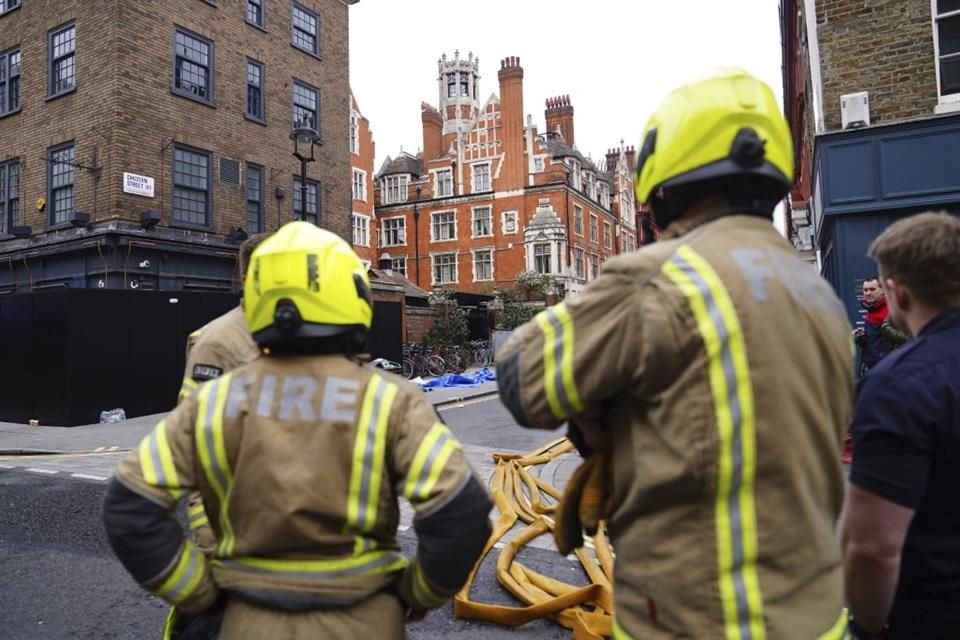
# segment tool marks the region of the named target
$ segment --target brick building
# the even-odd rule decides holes
[[[854,320],[858,318],[857,294],[860,281],[874,272],[873,264],[865,255],[867,246],[884,228],[897,219],[927,209],[945,209],[960,214],[960,37],[960,1],[944,0],[780,0],[784,79],[784,108],[795,139],[795,183],[788,199],[788,230],[798,248],[816,250],[819,268],[840,294]]]
[[[369,120],[362,115],[355,97],[351,96],[351,107],[349,136],[351,189],[352,193],[352,245],[359,256],[368,266],[377,267],[376,223],[374,203],[374,181],[375,145],[370,128]]]
[[[249,233],[273,229],[290,219],[305,217],[350,238],[350,95],[348,83],[348,6],[356,0],[172,0],[165,2],[62,0],[0,0],[0,265],[0,293],[53,287],[125,289],[236,289],[236,246]],[[323,145],[316,148],[316,161],[308,165],[308,195],[304,212],[299,188],[300,163],[292,157],[291,129],[298,124],[315,128]]]
[[[613,149],[597,162],[583,155],[576,147],[573,105],[568,95],[546,99],[545,128],[541,133],[524,110],[523,70],[515,56],[502,60],[498,74],[499,94],[484,94],[480,86],[479,60],[471,54],[465,58],[456,53],[451,59],[444,55],[438,62],[439,107],[421,104],[423,148],[417,156],[403,152],[385,160],[376,176],[376,211],[379,253],[388,253],[394,269],[425,289],[444,287],[467,293],[491,293],[495,288],[511,286],[520,272],[531,270],[552,275],[566,294],[573,293],[596,276],[601,264],[610,256],[636,248],[636,219],[632,178],[635,155],[633,147]]]

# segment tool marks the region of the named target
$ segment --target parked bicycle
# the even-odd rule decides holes
[[[470,342],[472,361],[478,366],[485,367],[494,364],[494,353],[489,340],[472,340]]]
[[[420,376],[427,375],[435,377],[442,375],[446,372],[447,364],[438,354],[428,351],[426,346],[421,343],[403,343],[402,348],[402,355],[401,372],[405,378],[410,379]]]

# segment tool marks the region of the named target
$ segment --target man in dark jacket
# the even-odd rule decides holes
[[[885,346],[881,327],[887,319],[889,312],[884,292],[877,277],[873,276],[865,279],[862,284],[862,297],[861,304],[866,310],[863,328],[856,328],[855,335],[857,344],[860,349],[861,374],[873,368],[890,350]]]
[[[960,526],[960,503],[955,496],[960,482],[960,219],[947,214],[925,213],[894,224],[874,241],[868,252],[878,264],[893,324],[914,338],[885,358],[861,381],[853,425],[854,455],[841,530],[847,600],[854,622],[851,628],[857,638],[943,640],[960,638]]]

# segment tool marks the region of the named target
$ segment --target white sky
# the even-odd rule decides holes
[[[480,104],[499,89],[497,74],[501,58],[518,55],[524,71],[524,109],[543,132],[545,98],[568,93],[575,110],[575,142],[580,152],[598,159],[622,141],[637,148],[647,118],[671,89],[717,66],[740,66],[768,82],[780,101],[782,93],[778,0],[593,0],[589,3],[558,0],[486,0],[477,3],[452,0],[362,0],[350,8],[350,83],[362,113],[369,119],[376,147],[376,170],[387,155],[395,156],[402,149],[415,154],[422,146],[420,102],[438,105],[437,61],[445,52],[450,58],[457,49],[464,58],[471,51],[480,58]]]

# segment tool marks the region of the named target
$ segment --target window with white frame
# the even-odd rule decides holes
[[[960,102],[960,0],[933,0],[934,37],[937,60],[937,74],[939,82],[938,92],[941,102]]]
[[[517,233],[518,227],[518,211],[504,211],[502,214],[502,228],[504,234],[512,234]]]
[[[407,276],[407,259],[404,255],[403,257],[395,257],[391,258],[391,269],[396,273],[405,277]]]
[[[386,177],[382,179],[381,194],[383,204],[405,202],[407,199],[407,188],[409,181],[409,175],[404,174],[402,175],[395,175]]]
[[[590,240],[593,242],[599,242],[599,225],[598,216],[591,214],[590,219]]]
[[[351,153],[355,154],[359,154],[359,116],[355,113],[351,113],[350,120],[349,140]]]
[[[537,243],[533,245],[534,253],[534,269],[537,273],[544,274],[551,274],[551,247],[549,243]]]
[[[579,162],[571,158],[568,162],[568,165],[570,169],[571,177],[571,186],[575,189],[580,190],[582,187],[582,181],[581,166]]]
[[[603,243],[605,248],[610,249],[612,246],[612,231],[610,223],[604,221],[603,226]]]
[[[352,231],[353,245],[358,246],[369,247],[369,229],[370,217],[360,214],[354,213],[352,217]]]
[[[447,211],[445,212],[436,212],[431,215],[431,237],[432,241],[443,241],[456,239],[456,211]]]
[[[366,202],[366,172],[359,169],[353,169],[353,178],[352,182],[353,192],[353,199]]]
[[[485,250],[477,250],[473,252],[474,281],[488,281],[493,280],[493,271],[492,250],[487,249]]]
[[[448,284],[457,282],[457,266],[456,253],[445,253],[443,254],[436,254],[432,256],[433,266],[433,284]]]
[[[594,174],[590,172],[585,172],[586,192],[588,197],[593,200],[597,200],[596,187],[596,178]]]
[[[584,235],[583,218],[583,208],[579,206],[575,205],[574,208],[574,233],[578,235],[582,236]]]
[[[493,236],[492,217],[492,212],[491,207],[478,207],[473,209],[472,228],[473,237]]]
[[[383,246],[394,246],[406,244],[405,229],[405,225],[406,219],[402,217],[396,218],[388,218],[382,220],[382,236]]]
[[[590,263],[591,279],[596,279],[598,275],[599,270],[600,260],[599,255],[595,254],[591,254],[590,259]]]
[[[474,164],[473,167],[473,192],[482,192],[491,190],[490,179],[490,163]]]
[[[435,189],[436,197],[445,197],[453,195],[453,188],[452,169],[443,169],[435,172]]]
[[[606,209],[610,209],[609,185],[605,182],[602,181],[598,183],[598,191],[599,201],[602,207]]]
[[[534,172],[542,172],[544,169],[544,159],[541,157],[534,157]]]
[[[574,251],[575,273],[577,277],[581,279],[585,277],[584,249],[580,248],[575,248]]]

